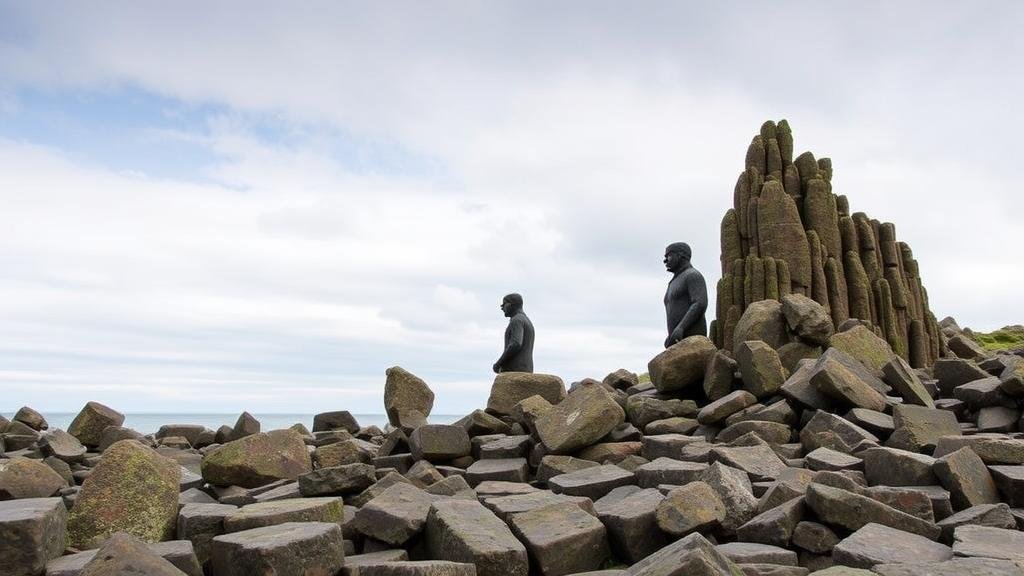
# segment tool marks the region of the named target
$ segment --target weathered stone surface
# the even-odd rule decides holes
[[[547,455],[542,458],[536,474],[536,480],[545,482],[555,476],[588,468],[599,466],[599,463],[570,456],[564,455]]]
[[[354,527],[367,536],[396,546],[400,546],[421,532],[426,521],[431,505],[437,498],[409,484],[396,483],[388,488],[360,508],[354,519]]]
[[[935,407],[934,401],[917,374],[906,361],[898,356],[894,356],[882,367],[883,379],[908,403],[933,408]]]
[[[953,394],[953,390],[958,386],[990,376],[987,372],[978,367],[975,361],[956,358],[939,358],[932,367],[933,374],[938,382],[938,386],[943,395],[948,396]]]
[[[949,492],[954,509],[959,510],[982,504],[993,504],[999,502],[999,496],[994,482],[982,459],[969,447],[966,446],[956,451],[942,456],[936,460],[933,469],[940,482]]]
[[[596,500],[603,496],[616,487],[635,483],[635,474],[614,465],[608,464],[584,469],[550,478],[548,484],[555,493],[576,496],[584,496]]]
[[[716,438],[716,442],[730,443],[747,434],[751,434],[770,444],[784,444],[789,442],[792,434],[791,428],[785,424],[771,421],[753,420],[743,420],[730,425],[721,431]]]
[[[476,576],[476,569],[473,564],[436,560],[419,560],[417,561],[401,561],[365,563],[344,571],[352,576]]]
[[[709,360],[713,356],[717,349],[711,340],[704,336],[696,335],[685,338],[659,354],[649,361],[648,366],[651,381],[657,390],[664,392],[684,389],[694,384],[703,382],[705,368]]]
[[[871,571],[879,576],[961,576],[969,574],[975,576],[1020,576],[1021,568],[1012,561],[987,558],[954,558],[947,561],[923,563],[916,563],[876,564]]]
[[[537,394],[552,404],[556,404],[562,401],[566,395],[565,385],[561,378],[553,375],[535,373],[513,372],[503,372],[496,375],[491,389],[487,404],[487,412],[498,415],[511,415],[516,405],[523,400]]]
[[[586,512],[596,515],[594,502],[585,497],[556,494],[550,491],[538,490],[528,493],[504,495],[484,499],[484,504],[506,523],[511,515],[543,507],[551,504],[564,503],[574,503]]]
[[[250,504],[242,507],[224,518],[224,528],[226,533],[230,533],[289,522],[341,522],[344,514],[342,498],[336,497],[316,497],[314,498],[295,498]]]
[[[758,502],[751,490],[750,482],[746,474],[742,471],[725,465],[720,462],[716,462],[709,467],[702,477],[702,481],[712,488],[718,496],[726,510],[726,514],[720,523],[723,530],[727,533],[734,533],[737,528],[748,521],[756,515]]]
[[[409,443],[413,457],[417,460],[426,460],[430,462],[444,462],[460,457],[469,455],[471,451],[471,445],[469,435],[464,427],[453,425],[429,424],[417,427],[409,436]]]
[[[82,485],[68,519],[68,537],[70,545],[79,548],[96,548],[113,533],[123,531],[152,543],[173,538],[178,510],[178,499],[181,468],[174,462],[161,456],[151,449],[131,440],[123,440],[110,447]]]
[[[979,409],[977,415],[977,428],[979,432],[1014,432],[1018,430],[1021,414],[1020,409],[1001,406],[987,406]]]
[[[742,576],[743,573],[739,567],[717,550],[705,537],[698,533],[694,533],[680,539],[630,566],[626,571],[627,576]]]
[[[827,309],[816,301],[801,294],[788,294],[781,298],[783,314],[789,327],[801,340],[814,345],[826,345],[834,332],[833,322]]]
[[[658,527],[667,534],[678,537],[694,531],[710,530],[718,526],[725,518],[727,511],[724,504],[713,489],[706,482],[694,481],[670,491],[657,506],[656,519]]]
[[[891,415],[876,411],[860,408],[853,408],[844,415],[845,419],[852,423],[865,429],[881,438],[885,438],[892,434],[895,429],[895,424]]]
[[[757,214],[756,227],[758,251],[761,257],[769,257],[786,262],[793,284],[800,287],[811,288],[811,264],[806,232],[800,218],[799,210],[793,198],[787,193],[782,184],[776,181],[767,181],[764,185],[756,199]],[[802,173],[801,178],[807,176]]]
[[[46,430],[49,426],[45,418],[40,413],[28,406],[23,406],[13,416],[12,421],[20,422],[37,431],[41,431]]]
[[[785,369],[791,374],[797,370],[799,363],[803,360],[816,360],[822,353],[821,347],[806,344],[802,342],[796,341],[782,345],[777,351],[780,361]]]
[[[860,470],[863,465],[862,459],[824,447],[820,447],[805,455],[804,460],[805,465],[809,470],[819,471]]]
[[[791,401],[795,406],[821,410],[830,410],[834,408],[836,403],[832,398],[824,394],[809,381],[815,372],[815,360],[801,360],[791,375],[783,384],[780,390],[781,394]]]
[[[142,574],[156,576],[178,576],[186,574],[172,564],[149,549],[144,542],[124,532],[119,532],[110,537],[99,549],[93,557],[83,568],[80,574],[84,576],[113,576],[127,574]]]
[[[823,446],[840,452],[851,453],[854,447],[865,441],[877,443],[878,438],[866,430],[838,416],[822,410],[817,410],[801,431],[800,438],[804,450],[808,452]]]
[[[889,446],[917,452],[930,451],[935,448],[940,437],[950,435],[960,435],[960,429],[954,414],[945,410],[903,404],[893,407],[893,416],[896,429],[885,444]]]
[[[0,460],[0,500],[27,498],[44,498],[55,495],[58,491],[67,486],[68,482],[52,468],[39,460],[22,457],[18,457],[8,460]]]
[[[806,521],[800,521],[794,528],[791,537],[792,544],[797,547],[807,551],[819,554],[823,554],[830,553],[833,548],[839,541],[834,531],[822,524],[816,522]]]
[[[745,309],[735,328],[730,350],[735,353],[743,342],[761,340],[774,349],[778,348],[789,341],[781,303],[774,300],[762,300],[753,303]]]
[[[356,496],[346,498],[346,502],[357,507],[361,507],[374,498],[381,494],[391,486],[398,483],[407,484],[412,484],[409,480],[397,472],[391,471],[386,474],[373,485]]]
[[[1024,439],[1016,438],[1011,438],[1001,434],[976,434],[971,436],[949,435],[941,436],[935,446],[934,456],[940,457],[954,452],[964,447],[969,447],[987,464],[1024,464]]]
[[[313,421],[313,427],[312,432],[328,431],[342,429],[352,434],[356,434],[360,428],[357,421],[349,411],[332,411],[315,414]]]
[[[446,500],[433,503],[426,521],[425,530],[426,545],[432,559],[470,563],[476,565],[477,576],[524,576],[528,573],[529,567],[526,549],[515,537],[507,526],[489,510],[475,500]]]
[[[890,563],[915,563],[944,561],[952,558],[954,552],[949,547],[930,540],[919,535],[876,523],[868,523],[837,544],[833,551],[833,557],[837,564],[860,568],[871,568],[877,564]]]
[[[644,488],[655,488],[660,485],[668,484],[673,485],[684,485],[701,479],[708,466],[707,464],[698,462],[687,462],[665,457],[659,457],[638,467],[633,471],[639,485]]]
[[[1019,563],[1024,562],[1024,532],[983,526],[969,525],[956,527],[954,534],[953,552],[958,556],[967,557],[981,557],[1010,560]]]
[[[282,524],[262,527],[214,537],[212,545],[211,564],[214,574],[226,576],[248,576],[260,574],[272,574],[278,576],[329,576],[339,573],[344,563],[344,550],[342,530],[337,524],[324,522],[290,522]]]
[[[537,419],[536,424],[538,436],[550,453],[557,454],[570,453],[595,443],[624,421],[625,413],[616,401],[600,386],[583,386],[568,395],[565,400]]]
[[[88,402],[68,427],[68,433],[76,437],[83,444],[87,446],[96,446],[101,442],[103,430],[109,426],[121,426],[124,421],[124,415],[102,404],[95,402]]]
[[[698,421],[702,424],[710,425],[719,423],[731,415],[756,403],[758,399],[753,394],[746,390],[736,390],[708,404],[701,409],[697,416]]]
[[[477,409],[454,423],[454,425],[464,427],[471,438],[482,435],[497,434],[511,434],[511,429],[509,425],[496,417],[487,413],[483,410]]]
[[[627,563],[632,564],[655,552],[668,544],[670,539],[659,529],[655,516],[658,506],[665,497],[658,489],[649,488],[631,493],[620,499],[597,509],[598,516],[605,526],[607,530],[612,549],[616,557]]]
[[[1009,466],[998,465],[988,467],[995,483],[1004,502],[1008,503],[1011,507],[1016,508],[1024,507],[1024,466]]]
[[[162,542],[144,544],[145,549],[173,565],[176,569],[188,576],[203,576],[203,570],[191,543],[186,540],[173,540]],[[65,555],[50,561],[46,567],[46,576],[81,576],[86,565],[96,557],[99,550],[93,549],[71,554]]]
[[[98,452],[103,452],[112,445],[120,440],[131,439],[149,445],[150,441],[142,434],[134,430],[120,426],[109,426],[102,431],[100,443],[96,448]]]
[[[528,456],[533,445],[533,442],[530,435],[515,435],[511,436],[507,436],[482,444],[479,448],[477,457],[481,459],[495,459],[525,457]]]
[[[434,400],[434,394],[423,380],[400,367],[394,366],[386,370],[386,381],[384,393],[384,405],[391,425],[401,428],[409,429],[425,423],[432,409]]]
[[[720,462],[726,465],[740,470],[751,476],[755,481],[774,480],[786,469],[786,465],[768,445],[764,444],[749,446],[714,447],[709,454],[709,461],[714,462]]]
[[[625,408],[627,420],[640,429],[644,429],[649,424],[655,421],[673,417],[693,417],[697,411],[696,403],[692,400],[664,399],[640,394],[636,394],[627,399]]]
[[[964,359],[979,361],[990,357],[991,353],[987,351],[971,338],[963,334],[956,334],[947,341],[947,345],[952,352],[957,356]]]
[[[953,544],[955,529],[964,525],[975,525],[1014,530],[1018,528],[1010,507],[1004,503],[985,504],[969,507],[945,518],[937,523],[942,531],[941,539],[944,543]]]
[[[920,535],[932,540],[937,539],[941,531],[933,524],[902,512],[866,496],[820,484],[812,483],[806,491],[805,502],[822,521],[854,531],[858,530],[869,523],[875,523]]]
[[[40,436],[38,443],[43,455],[56,457],[66,462],[74,463],[83,461],[86,449],[77,438],[60,429],[53,429],[45,432]]]
[[[318,469],[298,476],[298,485],[300,493],[305,497],[338,494],[344,494],[361,491],[374,484],[377,480],[374,467],[368,464],[356,463],[334,467]]]
[[[255,434],[223,445],[207,453],[202,460],[201,469],[203,478],[211,484],[222,485],[235,485],[249,488],[253,488],[281,479],[295,480],[300,474],[310,472],[312,468],[310,456],[300,435],[292,430],[276,430],[265,433]]]
[[[878,376],[882,375],[883,367],[892,357],[894,353],[888,343],[865,326],[859,325],[848,330],[834,334],[829,340],[828,344],[829,348],[837,349],[860,362]]]
[[[838,349],[830,348],[815,362],[810,382],[824,394],[844,405],[864,408],[877,411],[884,411],[886,404],[885,398],[879,390],[888,388],[883,383],[855,360]]]
[[[0,502],[0,565],[4,569],[4,573],[13,576],[27,576],[41,574],[48,561],[61,555],[65,547],[65,529],[67,518],[67,511],[60,498],[26,498]]]
[[[759,543],[743,542],[732,542],[716,546],[717,550],[732,561],[742,565],[757,564],[769,564],[781,566],[797,566],[797,553],[777,546]]]
[[[512,515],[510,521],[512,530],[528,549],[531,563],[536,573],[545,576],[560,576],[598,569],[608,557],[610,552],[604,525],[596,518],[571,503],[551,505]]]
[[[926,486],[938,484],[938,480],[933,472],[935,459],[925,454],[890,448],[879,447],[869,449],[859,453],[864,462],[865,477],[870,485],[905,486]]]
[[[196,556],[200,564],[205,564],[210,558],[210,551],[213,537],[224,534],[224,518],[236,512],[238,507],[229,505],[213,503],[205,503],[201,504],[188,504],[182,507],[179,513],[177,521],[177,538],[191,541]]]
[[[374,445],[352,438],[317,447],[312,454],[312,459],[320,467],[324,468],[356,463],[369,463],[375,459]],[[413,460],[410,454],[407,459]],[[397,455],[400,460],[403,455]]]
[[[782,547],[788,547],[794,531],[803,518],[805,513],[803,499],[798,497],[761,513],[742,525],[737,530],[737,537],[742,541]]]
[[[705,371],[703,385],[704,392],[708,399],[714,401],[728,394],[732,389],[734,375],[738,368],[737,362],[723,351],[719,350],[709,358]]]
[[[478,460],[466,469],[466,478],[470,485],[475,485],[488,480],[493,480],[511,482],[526,482],[529,474],[529,467],[526,458],[506,458],[502,459],[492,459]]]
[[[770,396],[779,390],[788,376],[775,350],[765,342],[754,340],[740,343],[736,349],[736,357],[743,383],[744,389],[758,398],[762,398]]]

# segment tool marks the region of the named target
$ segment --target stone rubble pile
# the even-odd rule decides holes
[[[566,387],[558,377],[542,374],[506,373],[496,376],[486,406],[449,425],[428,423],[434,395],[423,380],[400,368],[388,369],[384,401],[391,425],[362,427],[347,410],[317,414],[311,432],[302,425],[264,432],[249,413],[216,432],[196,425],[168,424],[149,436],[122,427],[123,415],[90,401],[67,432],[49,428],[43,416],[26,407],[0,425],[3,455],[0,465],[0,570],[5,575],[177,574],[223,576],[266,574],[373,576],[556,576],[596,572],[602,576],[1023,575],[1024,558],[1024,448],[1020,406],[1024,393],[1024,358],[955,344],[928,369],[914,369],[875,332],[856,322],[837,332],[825,307],[800,293],[752,303],[736,325],[740,341],[734,351],[719,350],[707,337],[689,337],[650,360],[650,383],[625,370]],[[939,326],[944,344],[963,335],[949,318]]]

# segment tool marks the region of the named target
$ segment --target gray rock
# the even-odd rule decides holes
[[[219,576],[250,576],[256,574],[292,575],[297,576],[316,574],[335,574],[340,571],[344,563],[344,548],[342,530],[337,524],[326,522],[290,522],[282,524],[262,527],[215,537],[212,542],[212,557],[211,562],[213,573]]]
[[[36,431],[41,431],[46,430],[49,426],[45,418],[40,413],[28,406],[22,406],[15,414],[11,420],[22,423]]]
[[[743,342],[753,340],[763,341],[774,349],[777,349],[788,341],[787,325],[782,310],[782,304],[774,300],[763,300],[754,302],[747,306],[734,329],[734,336],[731,345],[731,350],[735,352]]]
[[[357,421],[349,411],[332,411],[319,413],[314,416],[313,423],[313,432],[328,431],[342,429],[352,434],[356,434],[360,428]]]
[[[771,346],[764,342],[755,340],[740,343],[736,350],[736,357],[743,383],[744,389],[758,398],[762,398],[770,396],[780,389],[788,376],[788,374],[782,366],[779,356]]]
[[[707,464],[695,462],[686,462],[665,457],[660,457],[652,461],[637,467],[634,471],[639,486],[646,488],[653,488],[663,484],[683,485],[700,479],[708,467]]]
[[[395,546],[400,546],[421,532],[426,521],[431,505],[437,498],[409,484],[395,483],[360,508],[353,521],[353,526],[365,535]]]
[[[834,332],[834,325],[827,309],[816,301],[801,294],[794,293],[782,297],[781,301],[783,314],[790,329],[802,340],[815,345],[825,345]]]
[[[713,489],[725,507],[726,513],[725,517],[720,523],[723,530],[728,533],[734,532],[737,528],[756,516],[758,502],[751,491],[751,486],[747,475],[742,471],[725,465],[720,462],[716,462],[710,466],[703,476],[702,481]]]
[[[414,561],[376,562],[355,566],[346,571],[352,576],[476,576],[476,569],[473,564],[436,560],[420,560]]]
[[[961,576],[967,574],[975,576],[1020,576],[1021,568],[1016,564],[1010,561],[986,558],[954,558],[949,560],[938,562],[903,564],[878,564],[873,567],[872,571],[879,576]]]
[[[657,525],[663,532],[676,537],[695,531],[711,530],[719,526],[726,517],[727,511],[725,505],[710,485],[700,481],[695,481],[679,487],[669,492],[656,508],[656,517]]]
[[[966,446],[971,448],[987,465],[996,464],[1010,464],[1015,465],[1024,464],[1024,439],[1010,437],[1000,434],[990,434],[986,433],[967,436],[943,436],[938,439],[935,449],[934,456],[939,457],[952,453]]]
[[[885,398],[879,389],[888,388],[868,370],[853,358],[835,348],[830,348],[816,361],[809,381],[824,394],[844,405],[865,408],[877,411],[884,411],[886,405]]]
[[[937,562],[951,559],[954,551],[949,547],[930,540],[919,535],[876,523],[868,523],[837,544],[833,551],[833,558],[837,564],[860,568],[871,568],[877,564],[890,563],[910,563]]]
[[[747,446],[717,447],[712,449],[709,454],[709,461],[714,462],[721,462],[729,466],[746,472],[754,481],[775,480],[788,467],[767,444],[757,444],[759,445]]]
[[[838,416],[822,410],[817,410],[801,431],[800,440],[803,448],[806,452],[810,452],[820,447],[825,447],[845,453],[851,453],[854,447],[865,441],[877,443],[879,439],[868,431]]]
[[[638,428],[643,429],[652,422],[673,417],[693,417],[697,411],[696,403],[691,400],[669,399],[662,399],[647,395],[633,395],[627,399],[625,409],[628,421]]]
[[[227,441],[235,441],[261,432],[261,425],[259,421],[248,412],[243,412],[238,418]]]
[[[960,435],[960,429],[954,414],[946,410],[932,409],[926,407],[902,404],[893,407],[893,416],[896,429],[885,444],[889,446],[916,452],[930,451],[935,448],[940,437],[948,435]]]
[[[588,468],[550,478],[548,483],[554,493],[575,496],[584,496],[596,500],[600,498],[616,487],[635,483],[636,478],[634,474],[614,465],[609,464],[596,467]]]
[[[683,339],[665,350],[649,361],[648,368],[652,383],[659,392],[667,392],[684,389],[692,385],[703,382],[704,378],[706,365],[717,349],[710,339],[704,336],[694,335]]]
[[[417,460],[426,460],[430,462],[445,462],[460,457],[469,455],[471,450],[470,438],[465,428],[455,425],[430,424],[419,426],[409,435],[409,443],[413,457]]]
[[[225,532],[229,533],[288,522],[341,522],[343,515],[343,503],[340,497],[320,497],[318,498],[297,498],[255,503],[244,506],[225,517],[223,521]]]
[[[68,427],[68,432],[86,446],[96,446],[101,442],[103,430],[109,426],[121,426],[124,421],[124,415],[102,404],[95,402],[88,402]]]
[[[153,543],[145,545],[149,552],[168,562],[179,571],[174,574],[185,574],[189,576],[202,576],[203,572],[192,543],[186,540],[172,540],[170,541]],[[93,549],[71,554],[65,555],[50,561],[46,566],[46,576],[81,576],[87,564],[97,555],[98,549]]]
[[[511,515],[510,524],[513,531],[528,549],[532,566],[536,573],[545,576],[560,576],[598,569],[609,556],[610,552],[604,525],[596,518],[571,502],[551,505],[520,513]]]
[[[40,574],[49,560],[59,557],[63,553],[65,545],[65,530],[67,519],[67,510],[60,498],[26,498],[16,500],[0,501],[0,532],[3,536],[0,540],[0,566],[4,566],[4,572],[13,576],[24,576]]]
[[[1000,494],[1003,500],[1011,506],[1015,508],[1024,507],[1024,466],[990,466],[989,470]]]
[[[891,448],[879,447],[869,449],[859,453],[864,462],[865,477],[870,485],[905,486],[926,486],[938,484],[938,480],[933,472],[935,459],[928,455]]]
[[[710,357],[706,366],[703,382],[703,387],[706,397],[710,400],[714,401],[730,393],[733,386],[734,375],[738,368],[737,362],[723,351],[718,350]]]
[[[804,463],[807,468],[815,471],[826,470],[834,471],[845,470],[860,470],[864,465],[862,459],[824,447],[820,447],[809,453],[804,458]]]
[[[808,551],[819,554],[823,554],[830,553],[839,540],[834,531],[822,524],[816,522],[806,521],[801,521],[794,528],[791,537],[791,542],[795,546]]]
[[[742,572],[739,567],[720,552],[702,534],[694,533],[680,539],[639,561],[626,570],[627,576],[741,576]]]
[[[612,550],[616,557],[631,565],[662,548],[671,541],[659,528],[656,518],[656,510],[665,497],[659,490],[652,488],[636,490],[612,502],[599,506],[595,504],[599,518],[606,527]],[[636,488],[631,486],[622,488]]]
[[[434,400],[434,394],[423,380],[400,367],[394,366],[386,370],[386,380],[384,392],[384,405],[391,425],[397,427],[408,430],[425,423],[432,409]]]
[[[375,469],[372,465],[361,463],[356,463],[336,467],[322,468],[298,476],[298,488],[301,495],[305,497],[352,493],[361,491],[371,486],[377,481]]]
[[[999,496],[994,482],[988,470],[980,457],[969,447],[964,447],[952,453],[944,455],[936,460],[933,470],[943,486],[949,491],[954,509],[960,510],[981,504],[994,504],[999,502]]]
[[[564,383],[561,378],[553,375],[535,373],[513,372],[504,372],[496,375],[492,385],[487,405],[487,412],[498,415],[509,415],[513,414],[515,406],[520,402],[536,394],[552,404],[559,404],[566,396],[566,391]]]
[[[988,376],[989,374],[980,368],[974,361],[957,358],[939,358],[932,367],[933,375],[937,380],[939,388],[944,396],[951,396],[956,387]]]
[[[749,564],[760,563],[787,566],[796,566],[798,561],[797,553],[777,546],[759,543],[745,542],[732,542],[725,544],[721,544],[715,547],[718,551],[737,564]]]
[[[1008,505],[1004,503],[997,504],[983,504],[964,509],[942,520],[937,524],[942,531],[941,540],[948,544],[953,544],[955,531],[959,526],[968,525],[975,525],[1014,530],[1017,529],[1016,521]]]
[[[557,454],[570,453],[595,443],[624,421],[625,413],[618,403],[600,386],[588,386],[579,388],[567,396],[566,399],[537,419],[536,424],[538,436],[550,453]]]
[[[853,531],[858,530],[871,522],[920,535],[934,541],[940,534],[940,529],[931,523],[891,507],[868,497],[848,491],[816,483],[812,483],[807,489],[804,502],[824,522]]]
[[[966,557],[982,557],[1009,560],[1018,563],[1024,562],[1024,535],[1021,531],[973,525],[965,525],[955,528],[954,535],[953,551],[957,556]]]
[[[528,478],[529,468],[526,458],[508,458],[504,459],[492,459],[478,460],[466,469],[466,478],[470,485],[474,486],[484,481],[491,480],[514,482],[526,482]]]
[[[536,474],[536,480],[546,482],[552,477],[579,470],[596,467],[600,465],[599,463],[570,456],[564,455],[547,455],[542,458]]]
[[[737,533],[738,539],[745,542],[752,542],[775,546],[788,547],[796,526],[804,519],[805,509],[802,498],[798,497],[759,514],[738,528]],[[751,562],[764,562],[764,560],[757,560]],[[731,556],[734,561],[742,562]]]
[[[893,356],[882,368],[884,379],[907,403],[923,406],[929,408],[935,408],[934,401],[917,374],[909,364],[898,356]]]
[[[475,564],[477,576],[526,576],[529,569],[526,549],[515,537],[504,522],[475,500],[443,500],[432,503],[425,527],[425,543],[432,559]]]
[[[213,504],[187,504],[181,508],[177,521],[177,539],[191,541],[195,555],[201,565],[209,561],[212,542],[213,538],[225,533],[224,524],[224,519],[237,511],[237,507],[223,504],[211,503]]]
[[[745,390],[737,390],[721,397],[703,407],[699,412],[696,419],[702,424],[709,425],[717,424],[733,414],[756,403],[757,399],[754,395]]]
[[[125,532],[118,532],[113,535],[100,547],[89,561],[85,564],[80,573],[83,576],[111,576],[123,574],[144,574],[148,576],[180,576],[186,573],[155,553],[141,540]],[[192,556],[193,569],[187,573],[195,576],[201,576],[198,563]]]

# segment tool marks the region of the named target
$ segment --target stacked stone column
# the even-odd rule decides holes
[[[721,255],[722,279],[718,282],[716,320],[712,323],[711,336],[720,348],[732,340],[733,329],[746,307],[757,300],[779,299],[788,293],[801,293],[826,306],[837,326],[851,318],[865,321],[915,368],[929,366],[942,354],[940,331],[928,305],[927,293],[921,281],[917,263],[908,244],[897,240],[894,224],[875,221],[862,212],[850,213],[848,198],[832,193],[832,160],[805,152],[794,159],[792,132],[786,120],[765,122],[747,149],[744,171],[740,174],[734,190],[734,207],[726,212],[721,225]]]

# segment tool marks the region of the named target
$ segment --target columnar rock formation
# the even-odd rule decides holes
[[[727,211],[721,223],[721,255],[722,277],[717,286],[717,319],[711,326],[712,338],[719,348],[731,348],[733,329],[750,303],[767,299],[778,300],[790,292],[809,296],[827,308],[836,326],[851,318],[867,321],[878,335],[886,339],[894,351],[915,367],[930,366],[943,352],[943,341],[910,247],[897,239],[894,224],[872,219],[862,212],[851,213],[847,197],[832,193],[832,161],[806,152],[793,159],[793,134],[786,120],[765,122],[747,149],[744,169],[736,183],[733,208]]]

